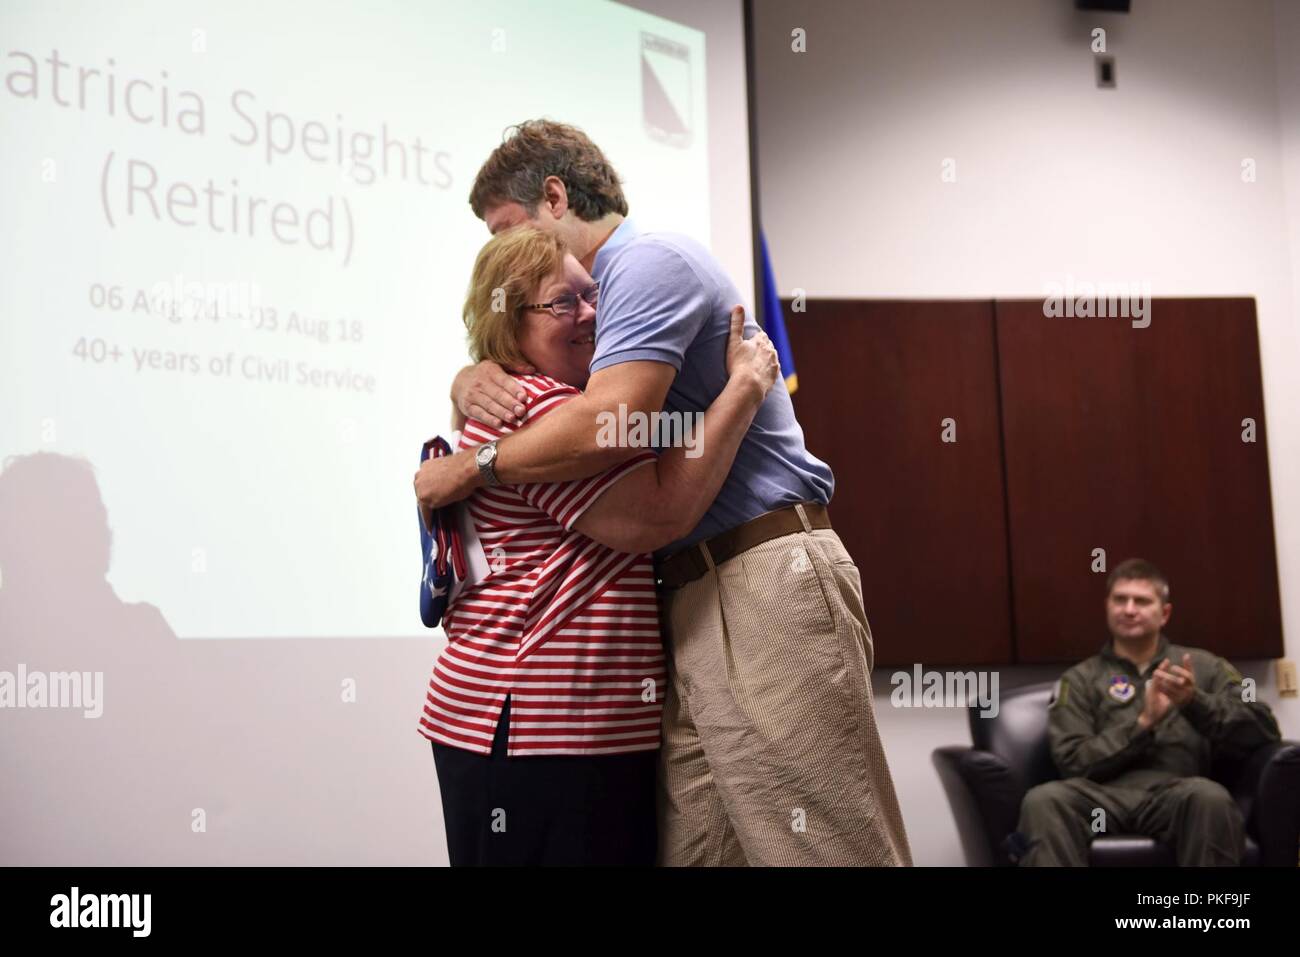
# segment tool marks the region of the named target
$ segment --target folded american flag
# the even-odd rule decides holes
[[[420,589],[420,615],[425,626],[432,628],[440,624],[458,582],[465,582],[468,573],[461,533],[454,504],[433,511],[432,531],[426,528],[417,505],[417,520],[419,524],[423,562],[423,571]],[[436,458],[452,454],[451,446],[439,435],[422,444],[421,463],[431,456]]]

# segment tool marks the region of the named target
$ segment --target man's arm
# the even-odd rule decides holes
[[[1088,698],[1090,688],[1076,671],[1071,670],[1061,679],[1054,699],[1049,709],[1049,738],[1052,757],[1063,777],[1083,777],[1101,782],[1113,778],[1146,752],[1154,740],[1154,731],[1137,709],[1132,709],[1126,720],[1113,725],[1101,733],[1096,733],[1093,707]]]
[[[635,412],[648,418],[660,413],[677,370],[669,364],[644,360],[621,363],[592,374],[585,391],[530,427],[511,434],[499,444],[495,469],[501,482],[507,484],[573,480],[597,474],[630,458],[638,450],[599,442],[603,414],[625,419]]]
[[[637,452],[637,448],[598,445],[601,412],[626,416],[635,411],[649,416],[660,412],[677,370],[667,363],[643,360],[625,362],[596,372],[590,377],[587,392],[564,403],[539,421],[500,440],[494,469],[501,484],[517,484],[565,481],[593,476],[624,462]],[[466,451],[424,462],[415,478],[415,491],[422,507],[428,511],[465,498],[483,484],[472,452]]]
[[[780,375],[779,359],[769,338],[761,331],[749,340],[743,339],[744,310],[737,308],[732,313],[727,355],[728,383],[703,415],[703,427],[692,448],[677,445],[663,452],[651,467],[641,467],[625,475],[590,505],[573,526],[581,533],[615,550],[633,553],[652,552],[687,535],[696,526],[724,484],[740,446],[760,405]]]
[[[1216,656],[1208,656],[1211,660],[1201,659],[1201,671],[1194,693],[1182,707],[1182,711],[1198,732],[1211,741],[1214,746],[1232,755],[1245,756],[1264,744],[1280,740],[1281,735],[1275,718],[1266,703],[1245,700],[1241,675],[1225,660]]]

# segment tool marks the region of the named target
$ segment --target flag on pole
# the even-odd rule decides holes
[[[765,235],[760,235],[762,263],[763,311],[765,331],[771,340],[777,353],[788,391],[793,394],[799,386],[791,349],[785,326],[783,312],[771,264]]]

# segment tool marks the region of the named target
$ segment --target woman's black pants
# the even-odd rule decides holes
[[[649,866],[654,863],[656,843],[655,802],[657,751],[605,756],[506,756],[510,702],[507,698],[489,756],[432,742],[440,789],[451,866],[569,865]]]

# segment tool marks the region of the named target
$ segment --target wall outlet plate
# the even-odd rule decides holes
[[[1281,659],[1276,662],[1276,673],[1278,693],[1282,697],[1295,697],[1300,696],[1300,682],[1297,677],[1297,667],[1295,662],[1285,659]]]

